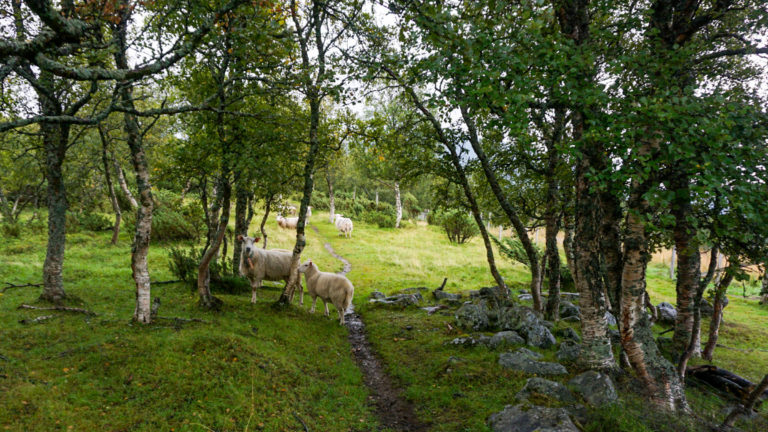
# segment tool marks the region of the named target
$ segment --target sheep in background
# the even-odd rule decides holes
[[[298,217],[292,217],[286,218],[281,215],[277,215],[276,218],[277,224],[282,228],[296,229],[298,221]]]
[[[335,225],[339,231],[339,234],[345,236],[345,238],[351,238],[353,227],[353,223],[350,218],[346,218],[341,215],[337,214],[335,217]]]
[[[331,302],[337,310],[339,316],[340,324],[345,325],[344,314],[351,303],[354,293],[354,288],[351,282],[345,276],[333,273],[321,272],[317,266],[310,260],[298,266],[298,271],[304,274],[308,292],[313,300],[310,312],[314,314],[316,301],[318,297],[323,301],[325,308],[325,316],[329,316],[328,302]]]
[[[238,235],[236,240],[242,243],[241,255],[239,269],[240,274],[248,278],[251,283],[252,289],[252,294],[251,303],[255,303],[257,298],[257,289],[261,287],[263,280],[274,281],[285,281],[287,285],[290,276],[290,272],[292,257],[292,251],[281,249],[275,249],[269,250],[258,248],[253,244],[259,241],[258,237],[254,238],[240,235]],[[297,275],[297,281],[300,293],[300,305],[303,305],[304,290],[301,282],[300,275]]]

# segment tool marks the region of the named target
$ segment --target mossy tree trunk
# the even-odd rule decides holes
[[[718,282],[715,292],[715,296],[712,316],[710,321],[709,336],[707,343],[702,353],[702,357],[706,360],[711,361],[713,357],[714,350],[716,346],[719,335],[719,329],[722,322],[724,305],[724,300],[728,287],[733,280],[740,265],[733,260],[729,263],[729,267],[722,276]]]
[[[98,130],[102,145],[102,161],[104,173],[111,205],[115,214],[115,222],[113,228],[113,233],[111,241],[111,244],[116,245],[118,240],[120,229],[122,214],[110,173],[110,166],[108,154],[108,150],[109,138],[103,125],[99,123]]]
[[[235,195],[236,199],[235,204],[235,227],[234,238],[236,239],[238,235],[247,236],[249,227],[246,223],[247,218],[248,202],[249,194],[243,183],[242,176],[235,181]],[[233,273],[237,274],[239,266],[239,262],[241,253],[241,243],[235,240],[233,246],[232,269]]]

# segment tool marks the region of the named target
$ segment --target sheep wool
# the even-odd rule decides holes
[[[318,297],[323,301],[325,308],[325,316],[329,316],[328,302],[331,302],[337,310],[341,326],[345,323],[344,314],[352,301],[354,293],[354,288],[350,280],[342,275],[320,271],[316,264],[309,260],[299,266],[298,271],[304,274],[307,286],[307,290],[312,299],[312,307],[310,312],[314,314],[316,302]]]

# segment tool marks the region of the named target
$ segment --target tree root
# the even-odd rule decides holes
[[[14,288],[35,287],[40,287],[44,285],[41,283],[33,283],[21,284],[19,285],[8,282],[2,282],[7,286],[0,290],[0,293],[3,293],[9,289]]]
[[[63,306],[41,307],[22,304],[17,309],[47,310],[55,310],[60,311],[80,313],[92,316],[98,315],[95,312],[88,310],[80,308],[67,307]]]

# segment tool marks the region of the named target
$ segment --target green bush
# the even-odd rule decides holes
[[[68,233],[77,233],[81,231],[103,231],[112,227],[113,221],[105,215],[99,213],[83,212],[85,213],[67,212],[65,222],[66,229]]]
[[[361,214],[361,219],[365,222],[376,225],[380,228],[394,228],[396,221],[396,216],[394,212],[374,211],[366,211]]]
[[[232,261],[224,257],[212,262],[209,269],[210,273],[210,288],[212,293],[218,293],[237,294],[250,292],[250,284],[248,280],[242,277],[236,275],[237,269],[233,269]],[[172,247],[169,251],[169,269],[176,278],[189,283],[193,289],[196,289],[198,270],[203,251],[192,246],[187,249],[180,247]]]
[[[203,211],[198,201],[193,201],[188,204],[184,204],[179,195],[171,191],[160,190],[153,192],[154,202],[151,237],[153,241],[177,241],[196,240],[200,238],[204,232],[205,228]],[[123,214],[127,229],[134,230],[135,226],[136,213],[132,211]]]
[[[21,226],[17,223],[7,222],[0,224],[0,232],[2,232],[3,236],[6,237],[19,238],[21,234]]]
[[[461,244],[465,243],[473,237],[479,234],[479,230],[474,220],[469,216],[465,210],[447,210],[439,212],[440,214],[434,216],[439,225],[443,228],[449,240],[454,243]]]

